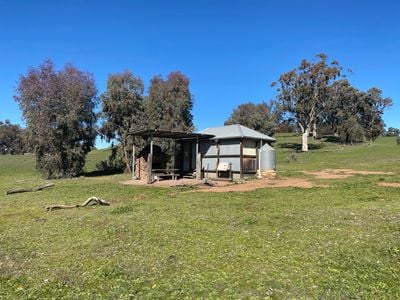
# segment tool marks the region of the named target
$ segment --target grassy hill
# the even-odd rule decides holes
[[[358,170],[391,171],[394,175],[358,175],[344,179],[335,180],[309,179],[325,186],[308,189],[292,188],[262,189],[250,192],[234,193],[198,193],[188,190],[133,186],[124,186],[118,183],[130,177],[125,174],[57,180],[54,188],[38,192],[4,196],[3,192],[9,188],[41,185],[44,181],[34,170],[34,156],[0,156],[0,272],[0,299],[40,299],[51,298],[64,299],[192,298],[350,298],[391,299],[400,297],[400,189],[377,186],[378,182],[400,182],[400,149],[394,138],[382,138],[373,143],[354,146],[345,146],[322,140],[313,142],[309,153],[296,152],[300,138],[291,134],[278,135],[276,144],[279,176],[308,177],[300,171],[333,168],[350,168]],[[44,206],[50,204],[78,204],[94,194],[112,202],[111,206],[45,212]],[[96,162],[108,156],[108,150],[97,150],[89,154],[86,170],[93,172]]]

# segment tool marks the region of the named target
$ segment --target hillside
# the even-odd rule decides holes
[[[90,176],[54,181],[55,187],[40,192],[10,195],[3,195],[5,190],[16,187],[39,185],[47,181],[40,178],[34,169],[34,156],[0,156],[0,288],[0,299],[89,298],[245,298],[400,298],[400,195],[398,188],[378,186],[379,183],[400,182],[400,149],[394,138],[380,138],[375,143],[352,146],[339,145],[323,139],[313,142],[309,153],[296,152],[300,138],[288,133],[276,136],[278,176],[306,178],[319,186],[308,189],[294,188],[261,189],[249,192],[199,193],[189,188],[177,188],[171,189],[120,185],[121,181],[129,179],[129,175],[92,176],[96,162],[105,158],[109,150],[97,150],[89,154],[86,170]],[[111,201],[110,207],[94,207],[46,212],[44,206],[50,204],[79,204],[92,194]],[[302,171],[321,171],[327,169],[390,172],[394,174],[368,175],[357,174],[346,178],[320,179]]]

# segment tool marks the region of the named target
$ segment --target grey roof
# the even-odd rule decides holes
[[[139,130],[134,130],[130,131],[127,135],[146,137],[152,137],[167,138],[179,140],[189,139],[202,138],[211,138],[214,136],[212,135],[205,134],[199,133],[185,132],[179,131],[160,129],[137,129]]]
[[[272,142],[276,141],[276,139],[244,126],[239,124],[229,125],[225,126],[208,128],[199,133],[204,134],[214,135],[213,140],[220,139],[225,139],[244,138]]]

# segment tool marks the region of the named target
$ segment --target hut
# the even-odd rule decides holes
[[[173,174],[174,178],[181,176],[194,177],[198,179],[206,177],[218,179],[239,179],[251,176],[270,176],[275,174],[276,165],[275,160],[275,151],[271,145],[276,139],[251,129],[242,125],[237,124],[225,126],[209,128],[197,133],[190,133],[162,130],[142,130],[131,132],[131,135],[150,138],[151,147],[146,151],[146,167],[136,171],[140,178],[148,177],[150,183],[154,177],[154,174],[162,172],[169,174]],[[152,159],[148,160],[149,153],[153,153],[153,137],[173,139],[178,146],[175,157],[173,157],[174,165],[172,170],[155,168],[152,164]],[[150,175],[143,174],[147,171]],[[162,164],[161,160],[157,163]]]
[[[274,175],[276,167],[275,151],[271,144],[277,140],[259,132],[238,124],[225,126],[208,128],[199,133],[213,137],[201,141],[199,145],[199,150],[201,157],[201,163],[202,177],[219,178],[229,177],[232,179],[237,179],[252,176],[267,176]],[[186,152],[194,147],[188,141],[183,143],[182,149],[184,154],[183,165],[183,171],[187,171],[187,158],[192,157],[189,161],[194,162],[196,158]]]

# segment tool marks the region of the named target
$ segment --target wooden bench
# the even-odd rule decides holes
[[[152,179],[155,180],[155,177],[160,178],[166,178],[171,177],[171,179],[176,180],[179,175],[179,172],[178,174],[179,169],[153,169],[152,172]]]

